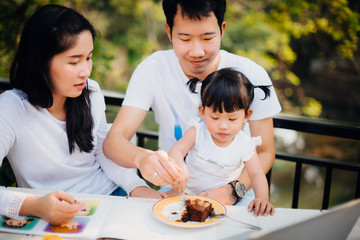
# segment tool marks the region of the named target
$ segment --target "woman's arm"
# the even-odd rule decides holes
[[[36,216],[41,218],[50,223],[55,225],[59,225],[67,223],[76,216],[83,206],[84,208],[85,203],[81,203],[76,201],[71,195],[62,191],[56,191],[41,197],[30,196],[26,197],[20,209],[19,214],[25,216]]]
[[[0,135],[0,166],[1,166],[3,159],[8,153],[14,144],[16,139],[19,138],[19,130],[20,126],[23,126],[22,120],[27,118],[25,114],[24,116],[24,111],[19,98],[11,91],[6,91],[0,95],[0,130],[1,128]]]
[[[84,205],[84,203],[80,203],[75,200],[72,196],[64,192],[60,191],[50,193],[42,197],[37,197],[27,194],[21,192],[13,191],[2,188],[0,188],[0,215],[4,215],[10,218],[16,218],[14,219],[24,218],[21,216],[34,216],[39,217],[43,219],[52,224],[57,225],[64,224],[70,221],[81,209]]]

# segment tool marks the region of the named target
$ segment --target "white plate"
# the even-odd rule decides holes
[[[182,213],[185,209],[185,205],[181,199],[179,195],[174,197],[170,197],[162,199],[155,203],[152,209],[152,212],[156,219],[166,224],[177,227],[188,228],[195,228],[206,227],[214,225],[222,221],[224,217],[216,217],[209,219],[209,218],[203,222],[197,222],[191,221],[185,222],[181,222],[181,217]],[[205,197],[193,195],[185,195],[189,199],[198,199],[205,200],[211,203],[214,210],[216,214],[222,213],[226,214],[227,211],[224,205],[217,201],[213,199]]]

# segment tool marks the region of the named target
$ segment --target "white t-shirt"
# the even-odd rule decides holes
[[[155,113],[155,119],[159,126],[159,148],[167,152],[176,141],[174,134],[174,129],[176,118],[179,123],[183,134],[189,127],[189,120],[193,117],[200,117],[198,107],[201,102],[199,93],[197,94],[191,93],[187,85],[189,78],[185,75],[173,50],[157,51],[147,58],[137,67],[132,76],[128,87],[123,105],[131,106],[146,110],[152,109]],[[253,85],[273,85],[266,71],[259,65],[247,58],[238,56],[222,50],[220,52],[220,61],[218,69],[229,67],[237,68],[245,75],[249,78]],[[256,87],[254,91],[255,95],[253,102],[250,107],[254,110],[250,120],[256,120],[268,118],[273,116],[281,111],[281,107],[276,94],[274,87],[270,87],[271,92],[270,97],[263,100],[264,92]],[[200,90],[200,84],[198,84],[198,90]]]
[[[94,149],[89,153],[81,152],[77,149],[70,155],[65,123],[54,118],[47,109],[35,107],[27,100],[26,94],[18,90],[9,90],[0,95],[0,165],[5,156],[7,156],[15,175],[19,187],[42,189],[54,191],[59,190],[70,192],[75,192],[101,194],[111,194],[119,185],[128,193],[138,186],[147,186],[145,182],[139,178],[134,170],[121,167],[105,157],[102,151],[102,145],[108,131],[105,115],[105,105],[104,98],[97,83],[92,80],[88,80],[89,88],[93,91],[90,95],[92,116],[94,121],[93,136]]]
[[[194,147],[189,152],[186,158],[186,163],[189,175],[189,181],[187,186],[186,193],[191,194],[196,194],[221,187],[238,178],[240,175],[244,166],[244,162],[248,161],[254,154],[254,150],[257,145],[261,145],[261,137],[250,137],[242,131],[237,134],[229,146],[225,147],[220,147],[215,144],[210,133],[207,129],[205,122],[201,121],[200,123],[193,123],[196,130],[196,138]]]

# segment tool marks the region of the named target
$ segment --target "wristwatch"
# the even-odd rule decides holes
[[[243,199],[246,193],[246,190],[245,185],[237,180],[235,180],[229,183],[232,186],[233,190],[233,195],[235,196],[236,200],[234,204],[236,204],[239,200]]]

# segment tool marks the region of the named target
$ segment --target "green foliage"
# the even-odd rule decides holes
[[[2,0],[0,3],[0,77],[8,77],[9,73],[10,66],[13,58],[15,54],[15,50],[18,44],[20,37],[21,32],[26,20],[32,15],[35,10],[44,5],[49,3],[58,4],[63,4],[65,1],[55,0],[51,0],[47,1],[41,0],[19,0],[15,1],[11,0]]]
[[[336,46],[336,49],[342,57],[352,60],[354,59],[354,52],[358,50],[357,45],[359,40],[358,35],[360,31],[359,19],[360,15],[357,12],[350,9],[348,1],[344,0],[329,1],[325,0],[309,1],[288,0],[284,1],[274,1],[268,8],[269,18],[273,25],[283,32],[288,33],[293,37],[298,39],[304,36],[312,35],[319,37],[320,34],[325,33],[327,37],[331,39]],[[321,42],[317,45],[321,48],[322,46]]]
[[[315,96],[304,96],[303,85],[303,80],[293,68],[295,64],[307,65],[314,59],[331,59],[331,69],[335,70],[341,68],[340,63],[346,61],[351,68],[349,72],[360,73],[359,33],[360,29],[359,2],[352,0],[307,0],[303,1],[295,0],[275,0],[271,1],[253,0],[228,0],[227,9],[225,20],[227,24],[222,43],[222,48],[234,53],[247,57],[264,66],[273,80],[283,107],[283,112],[306,115],[317,116],[322,115],[322,107],[316,107],[317,111],[309,111],[309,106],[321,105],[321,101]],[[85,15],[94,25],[100,34],[95,43],[92,78],[98,81],[102,88],[125,92],[130,77],[136,66],[146,57],[156,50],[167,49],[171,47],[164,28],[165,20],[160,0],[124,0],[120,1],[112,0],[103,1],[91,0],[87,1],[79,0],[66,1],[62,0],[43,0],[17,1],[5,0],[0,2],[0,77],[8,77],[10,66],[24,22],[38,7],[50,3],[62,4],[75,9]],[[318,104],[309,104],[309,99],[314,99]]]
[[[94,25],[101,35],[97,40],[93,57],[94,64],[92,77],[101,83],[103,88],[126,92],[127,84],[134,69],[144,58],[168,43],[164,28],[164,17],[160,5],[160,1],[143,0],[127,1],[96,1],[92,0],[82,4],[78,4],[79,8],[83,9],[84,14]]]
[[[319,117],[321,113],[322,109],[322,107],[321,103],[314,98],[306,98],[306,104],[302,106],[302,107],[304,114],[305,114],[311,117]]]
[[[8,158],[4,158],[2,164],[0,168],[0,186],[6,186],[6,187],[10,186],[15,187],[16,185],[16,180],[14,174],[10,165],[7,159]]]
[[[276,65],[276,62],[269,53],[274,51],[277,47],[282,39],[281,37],[281,33],[271,28],[268,23],[264,22],[264,14],[251,10],[244,12],[241,17],[236,17],[232,18],[230,14],[226,18],[227,26],[223,39],[222,48],[239,55],[246,56],[263,66],[269,70],[273,69]]]

